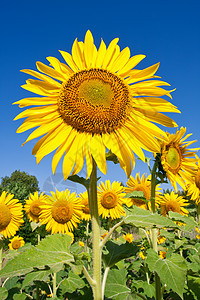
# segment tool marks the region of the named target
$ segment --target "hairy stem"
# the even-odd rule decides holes
[[[107,276],[110,269],[109,267],[106,267],[104,273],[102,284],[102,299],[104,299],[104,294],[106,282]]]
[[[100,238],[100,223],[98,210],[97,193],[97,167],[96,163],[93,158],[93,167],[92,172],[90,177],[89,192],[89,205],[91,217],[92,225],[92,229],[93,237],[92,235],[93,255],[93,279],[95,283],[96,284],[92,287],[93,293],[93,299],[96,300],[102,300],[101,281],[101,259]]]

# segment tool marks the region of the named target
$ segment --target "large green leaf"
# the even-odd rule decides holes
[[[200,279],[199,277],[189,276],[188,275],[187,281],[189,289],[191,289],[198,298],[200,295]]]
[[[66,293],[72,293],[77,289],[81,289],[85,286],[85,282],[76,274],[75,274],[70,271],[67,278],[62,281],[59,287],[62,291],[62,295]]]
[[[146,263],[148,264],[150,271],[154,271],[158,274],[160,278],[162,283],[167,285],[167,287],[172,289],[175,292],[183,299],[183,292],[186,278],[187,266],[187,265],[183,257],[177,254],[173,254],[169,259],[161,259],[158,255],[153,249],[149,249],[148,251],[147,249],[147,256]]]
[[[115,269],[112,269],[108,274],[105,290],[105,296],[110,299],[119,300],[123,300],[127,299],[128,295],[132,294],[131,293],[131,290],[127,287],[126,282],[127,271],[124,269],[119,270]]]
[[[67,235],[59,234],[48,236],[40,242],[39,246],[33,246],[17,256],[14,259],[10,260],[0,272],[0,276],[9,277],[22,275],[27,273],[33,270],[33,268],[44,268],[45,266],[54,267],[64,263],[69,263],[74,261],[73,256],[69,252],[69,248],[71,244],[71,237]]]
[[[128,243],[120,244],[120,245],[116,242],[108,241],[105,246],[104,252],[103,255],[103,259],[106,266],[110,267],[112,266],[121,260],[132,256],[136,254],[139,248],[138,243]]]
[[[45,270],[37,271],[29,273],[26,275],[24,280],[23,281],[22,288],[26,287],[26,286],[30,285],[35,281],[47,281],[48,279],[48,275],[52,273],[51,269],[47,269],[49,270]]]
[[[162,227],[169,228],[178,228],[178,226],[171,220],[156,213],[157,214],[152,214],[150,211],[139,208],[136,206],[132,207],[134,208],[129,209],[125,208],[126,215],[124,218],[124,222],[127,224],[131,224],[134,226],[144,228],[151,228],[155,226],[158,228],[164,228]]]
[[[4,287],[0,287],[0,298],[1,300],[5,300],[7,298],[8,294],[8,292],[6,288]]]
[[[195,222],[194,218],[184,215],[186,216],[184,216],[176,212],[169,211],[169,218],[173,220],[173,221],[182,222],[185,224],[187,225],[185,226],[183,226],[182,225],[181,230],[186,231],[190,231],[196,226],[198,226],[197,222]]]
[[[27,299],[27,295],[24,293],[20,294],[17,294],[13,295],[13,300],[23,300]]]

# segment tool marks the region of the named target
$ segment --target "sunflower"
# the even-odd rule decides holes
[[[144,194],[145,199],[146,197],[147,203],[145,203],[145,201],[140,198],[126,198],[126,205],[129,207],[133,205],[135,205],[143,209],[150,209],[151,207],[151,201],[150,203],[151,195],[151,176],[150,174],[147,178],[147,174],[143,174],[141,178],[140,177],[140,173],[137,173],[135,178],[132,176],[130,176],[130,177],[126,184],[127,184],[128,187],[125,187],[125,191],[126,193],[130,193],[136,191],[142,191]],[[159,190],[161,190],[161,187],[160,189],[158,184],[156,187],[156,196],[155,201],[156,207],[158,207],[157,200],[157,198],[159,194]],[[148,204],[148,208],[147,206]]]
[[[9,244],[8,245],[10,250],[16,250],[25,245],[25,242],[23,238],[18,236],[15,236],[15,237],[11,239]]]
[[[187,215],[189,213],[184,207],[184,206],[188,206],[189,204],[187,200],[182,197],[184,196],[180,196],[172,191],[169,195],[169,193],[167,193],[159,197],[159,203],[161,207],[161,213],[164,217],[165,216],[167,215],[169,211],[171,211],[179,213],[183,215]]]
[[[124,233],[123,237],[128,243],[132,243],[134,239],[133,235],[129,233],[128,233],[125,235]]]
[[[86,191],[81,194],[79,196],[81,200],[81,204],[83,205],[82,211],[82,215],[81,216],[83,220],[89,221],[91,219],[90,210],[89,212],[89,207],[88,192]]]
[[[142,70],[134,68],[146,55],[136,55],[130,58],[130,51],[128,47],[120,51],[118,44],[118,38],[113,39],[107,48],[102,39],[98,51],[94,44],[93,37],[88,29],[83,42],[74,41],[72,48],[72,55],[64,51],[60,51],[66,63],[60,62],[57,58],[47,57],[50,67],[40,62],[36,63],[38,71],[25,69],[21,71],[38,79],[28,79],[22,87],[27,90],[40,96],[25,98],[14,103],[21,107],[34,106],[21,113],[14,119],[27,118],[18,129],[18,133],[37,127],[29,136],[24,144],[33,139],[41,137],[34,147],[32,152],[36,157],[37,164],[44,157],[56,149],[52,162],[52,170],[54,175],[58,164],[63,155],[63,173],[66,180],[70,174],[75,175],[83,168],[85,158],[87,169],[87,179],[92,171],[92,156],[101,171],[106,175],[107,169],[105,153],[107,149],[112,151],[118,158],[121,166],[129,177],[135,164],[134,153],[144,160],[145,158],[142,148],[149,151],[158,152],[159,144],[157,138],[166,138],[166,134],[152,122],[172,127],[177,126],[175,122],[160,112],[179,112],[175,106],[160,97],[166,95],[171,98],[171,91],[160,88],[169,84],[160,80],[154,75],[159,67],[159,63]]]
[[[186,187],[186,184],[192,182],[192,177],[195,176],[196,164],[197,159],[195,156],[196,151],[200,148],[192,149],[187,148],[197,140],[191,141],[184,141],[192,134],[188,134],[184,137],[183,137],[186,132],[186,128],[181,127],[175,134],[171,134],[167,133],[168,138],[167,142],[165,141],[160,142],[161,148],[160,147],[161,159],[161,164],[169,179],[176,192],[177,192],[177,182],[185,191]]]
[[[104,218],[110,217],[112,219],[120,218],[121,216],[125,216],[125,212],[122,206],[123,202],[124,204],[124,200],[123,198],[125,194],[122,192],[124,192],[124,188],[119,182],[115,182],[115,181],[111,184],[110,180],[106,180],[105,183],[101,182],[98,187],[97,195],[98,197],[99,215],[103,217]]]
[[[0,197],[0,234],[1,234],[6,238],[10,238],[10,237],[15,235],[16,232],[23,223],[23,218],[22,205],[17,199],[13,199],[14,195],[10,193],[7,194],[4,190]]]
[[[196,202],[196,204],[199,204],[200,202],[200,160],[198,157],[198,169],[197,169],[194,177],[193,178],[193,182],[189,183],[187,186],[187,193],[190,197],[191,195],[191,200],[197,201]]]
[[[40,204],[41,206],[44,202],[47,196],[42,193],[39,195],[37,191],[33,194],[30,194],[30,197],[26,200],[26,203],[24,207],[25,211],[30,222],[33,221],[35,221],[37,224],[39,221],[39,215],[41,211]]]
[[[47,197],[44,204],[40,206],[41,208],[41,212],[39,218],[40,224],[46,224],[46,230],[49,231],[51,230],[51,233],[68,233],[68,231],[73,231],[73,227],[77,228],[77,223],[80,223],[80,219],[82,214],[82,210],[83,206],[81,204],[81,200],[76,197],[76,193],[71,193],[67,188],[67,190],[60,192],[56,190],[57,193],[51,192],[52,196]]]

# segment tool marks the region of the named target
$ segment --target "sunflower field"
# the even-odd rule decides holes
[[[170,85],[155,75],[159,67],[159,63],[142,70],[137,67],[146,55],[136,55],[131,57],[129,47],[120,50],[117,37],[107,47],[102,39],[99,48],[95,46],[92,34],[88,29],[83,42],[76,39],[73,44],[71,53],[60,51],[65,63],[54,57],[47,57],[49,66],[37,61],[37,71],[25,69],[21,71],[37,79],[28,79],[22,87],[38,96],[23,99],[15,102],[21,108],[31,107],[22,111],[14,120],[26,118],[16,132],[21,133],[29,129],[33,130],[23,144],[39,137],[32,151],[38,163],[47,155],[54,151],[52,162],[52,171],[54,175],[58,164],[62,160],[64,178],[84,186],[85,191],[78,195],[68,189],[61,191],[52,191],[50,195],[36,191],[32,193],[22,202],[8,191],[3,191],[0,196],[0,300],[56,299],[61,300],[91,299],[98,300],[146,300],[153,299],[157,300],[200,299],[200,244],[200,160],[198,156],[199,147],[193,148],[195,142],[183,127],[177,128],[175,133],[170,133],[157,126],[178,127],[175,121],[163,113],[177,113],[181,112],[165,97],[172,99],[172,90],[162,88]],[[107,173],[107,164],[115,163],[128,175],[126,184],[116,181],[102,181],[97,172]],[[137,163],[135,156],[148,166],[149,173],[137,173],[134,178],[131,174]],[[20,228],[27,226],[26,222],[30,225],[35,239],[28,240],[27,236],[20,235]],[[78,176],[83,167],[87,167],[86,178]],[[162,184],[167,182],[171,184],[172,189],[162,190]]]

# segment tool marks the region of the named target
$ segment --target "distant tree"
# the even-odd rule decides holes
[[[24,206],[26,198],[27,200],[30,194],[31,193],[35,193],[33,192],[39,191],[39,183],[36,177],[27,173],[23,171],[17,170],[15,170],[11,175],[10,177],[6,176],[1,178],[0,189],[0,196],[3,191],[6,191],[12,194],[14,194],[14,198],[19,200]],[[37,230],[33,231],[32,230],[30,224],[26,215],[24,215],[24,225],[21,226],[19,230],[16,234],[22,236],[25,240],[25,242],[30,242],[34,245],[37,241]]]
[[[11,174],[10,178],[9,176],[2,177],[0,185],[0,194],[4,191],[14,194],[15,198],[19,199],[24,205],[24,199],[26,199],[29,197],[30,193],[34,193],[35,191],[39,191],[39,183],[36,177],[25,172],[21,172],[20,170],[16,170]]]

